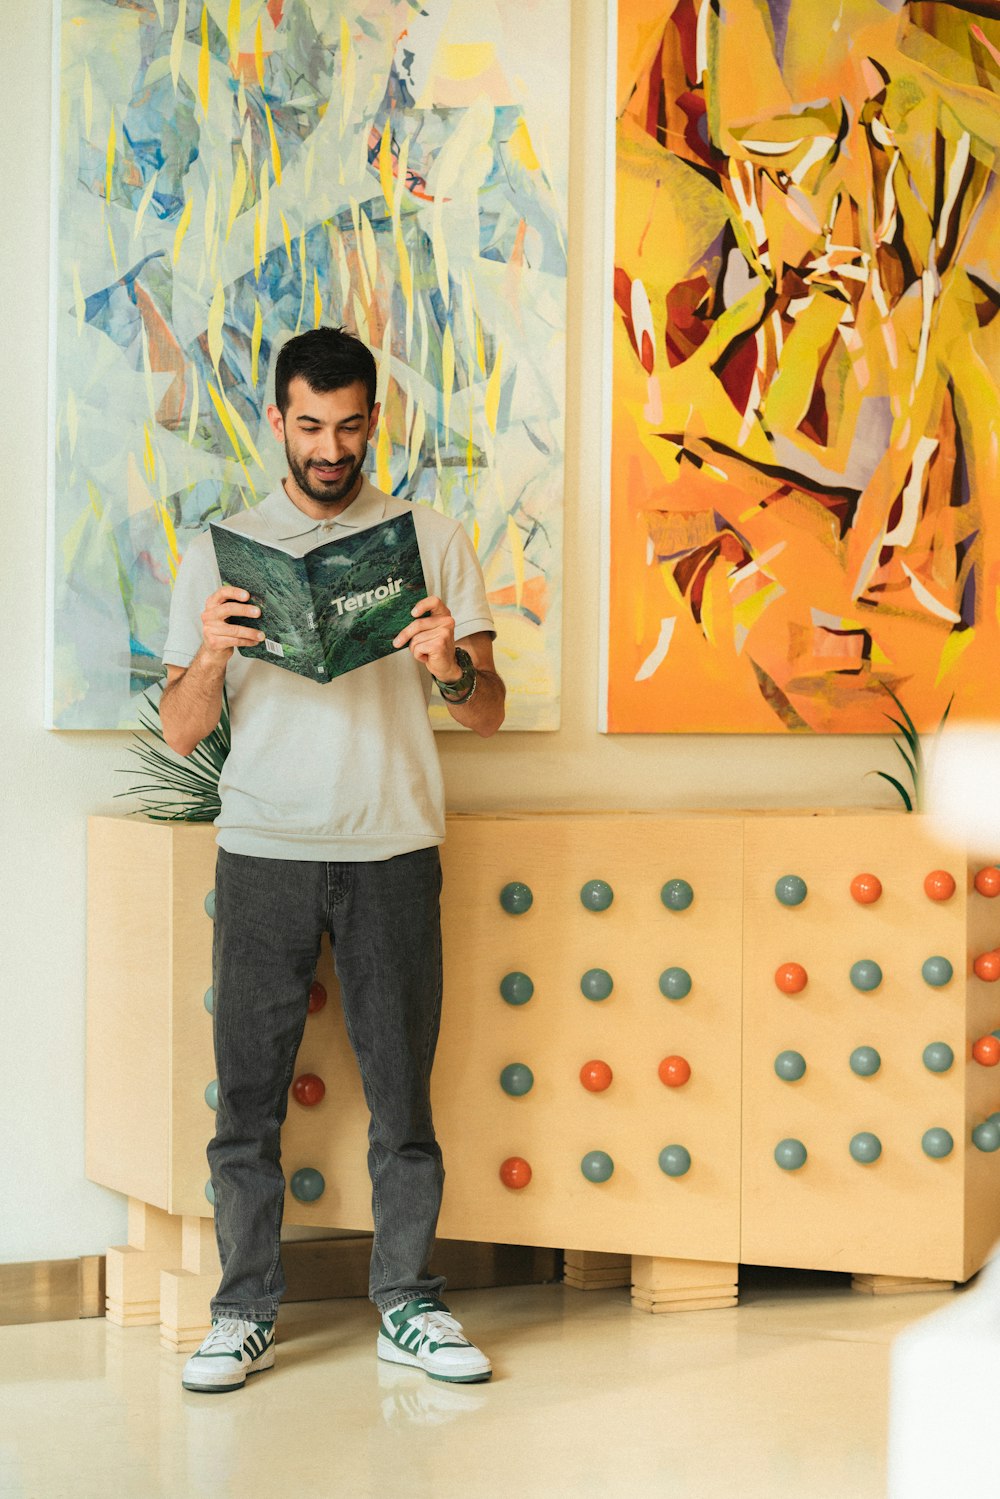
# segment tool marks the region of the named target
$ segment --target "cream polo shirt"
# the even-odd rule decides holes
[[[406,649],[322,684],[268,664],[233,654],[225,674],[233,742],[220,779],[221,812],[216,821],[219,845],[228,852],[263,857],[327,861],[373,861],[438,844],[444,837],[444,788],[427,710],[433,682]],[[364,479],[356,500],[332,521],[317,522],[297,508],[280,486],[255,507],[225,521],[226,526],[302,555],[319,545],[402,513],[413,513],[428,592],[442,598],[454,615],[456,640],[494,628],[481,570],[471,543],[460,523],[429,507],[386,496]],[[188,668],[202,642],[201,613],[209,596],[221,586],[212,539],[206,532],[191,544],[177,572],[163,663]]]

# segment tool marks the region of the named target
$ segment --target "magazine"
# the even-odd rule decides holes
[[[241,656],[267,662],[323,683],[393,653],[392,639],[412,620],[413,605],[428,596],[412,514],[408,512],[318,546],[303,556],[295,556],[281,547],[213,523],[211,531],[223,585],[245,589],[261,611],[259,619],[233,616],[233,623],[262,628],[265,638],[258,645],[240,645]]]

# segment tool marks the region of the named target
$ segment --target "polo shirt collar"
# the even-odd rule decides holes
[[[323,522],[304,513],[289,498],[281,483],[261,502],[260,511],[278,540],[288,540],[317,531]],[[360,530],[372,525],[384,518],[386,497],[372,485],[366,476],[362,476],[361,489],[350,506],[332,519],[337,526],[352,530]]]
[[[365,475],[363,475],[361,489],[349,507],[335,518],[336,525],[355,530],[360,530],[371,526],[384,518],[387,497],[373,486]]]

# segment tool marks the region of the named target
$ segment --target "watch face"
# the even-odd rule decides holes
[[[476,669],[468,652],[460,647],[456,647],[456,661],[461,670],[461,677],[454,682],[438,683],[440,689],[443,695],[449,698],[456,697],[463,697],[470,693],[476,681]]]

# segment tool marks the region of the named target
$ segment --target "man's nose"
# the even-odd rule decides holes
[[[347,450],[342,439],[335,434],[327,436],[320,446],[320,455],[317,461],[333,466],[345,456]]]

